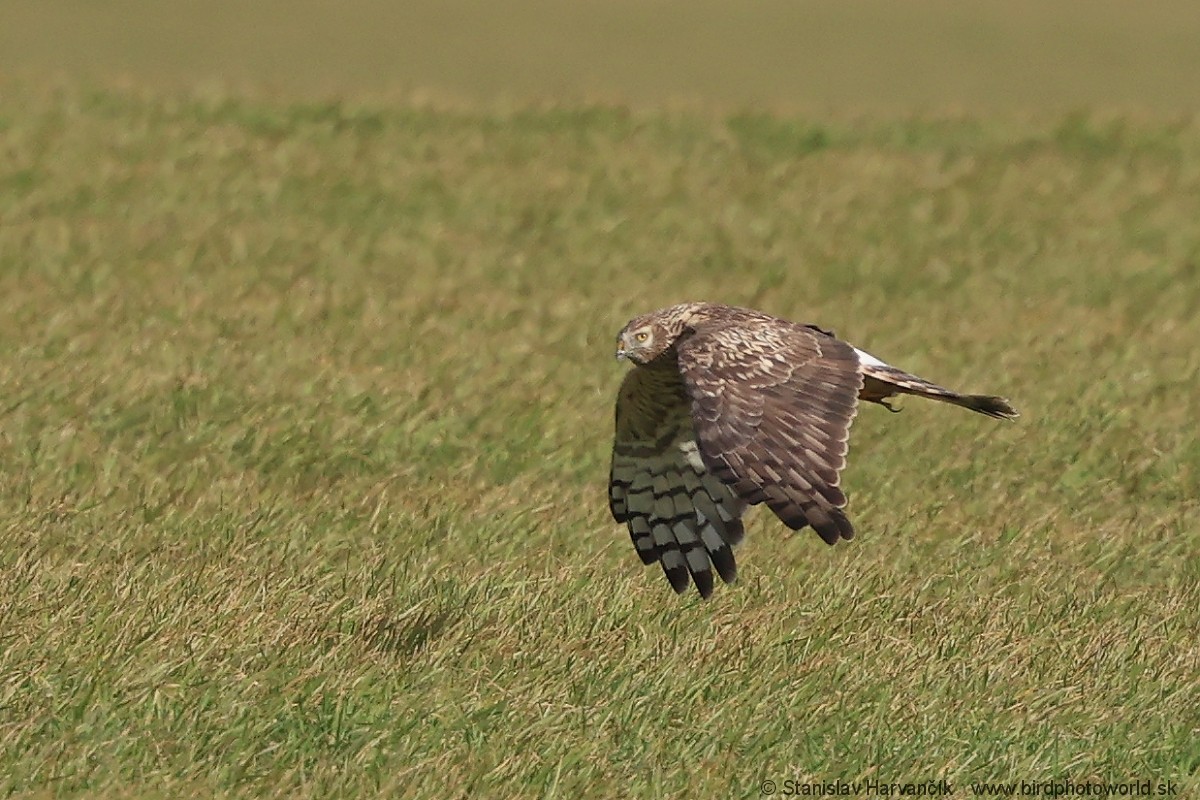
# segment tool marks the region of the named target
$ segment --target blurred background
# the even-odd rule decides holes
[[[261,0],[254,2],[175,0],[6,0],[0,6],[0,74],[43,78],[47,72],[106,83],[124,77],[140,84],[192,85],[208,81],[264,87],[289,94],[426,93],[436,101],[588,99],[659,105],[666,101],[731,107],[761,106],[854,112],[999,111],[1114,107],[1167,113],[1200,107],[1200,5],[1189,0],[1056,2],[1038,0],[817,3],[794,0],[580,0],[389,2],[382,0]]]

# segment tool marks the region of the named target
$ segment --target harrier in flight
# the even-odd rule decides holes
[[[619,389],[609,491],[610,509],[617,522],[627,524],[635,548],[645,565],[659,562],[671,586],[680,594],[692,583],[704,599],[714,591],[713,568],[726,584],[737,579],[733,548],[744,536],[742,517],[748,506],[764,503],[793,531],[810,525],[828,545],[855,535],[844,510],[847,500],[839,484],[846,457],[849,430],[860,399],[888,406],[889,397],[907,393],[953,404],[999,419],[1015,419],[1019,413],[1002,397],[959,394],[897,369],[815,326],[789,322],[754,310],[707,303],[686,303],[633,318],[617,336],[617,357],[634,363]]]

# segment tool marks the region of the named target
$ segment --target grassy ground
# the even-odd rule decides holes
[[[947,779],[966,797],[968,780],[1171,779],[1193,792],[1200,767],[1200,352],[1200,125],[1078,115],[1023,122],[930,118],[848,125],[766,115],[632,114],[603,106],[475,114],[348,104],[288,104],[226,96],[4,87],[0,112],[0,793],[41,796],[758,796],[761,780]],[[1008,395],[1025,414],[1015,426],[916,401],[897,416],[867,408],[856,423],[846,480],[859,538],[831,549],[756,512],[741,557],[741,582],[708,601],[672,595],[659,572],[642,568],[604,501],[613,395],[623,369],[612,360],[613,335],[631,314],[686,298],[743,303],[825,326],[878,355],[949,386]]]

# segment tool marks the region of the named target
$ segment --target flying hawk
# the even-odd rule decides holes
[[[709,303],[685,303],[633,318],[618,335],[616,356],[634,363],[619,389],[609,491],[610,509],[616,521],[627,525],[638,554],[646,565],[659,562],[674,591],[682,594],[692,582],[704,599],[714,591],[713,568],[726,584],[737,579],[733,548],[745,535],[741,517],[749,505],[764,503],[793,531],[811,526],[828,545],[854,536],[854,530],[845,513],[846,498],[839,484],[846,457],[849,430],[860,399],[888,406],[888,398],[906,393],[954,404],[1000,419],[1015,419],[1019,413],[1002,397],[959,394],[897,369],[815,326],[793,323],[753,310]]]

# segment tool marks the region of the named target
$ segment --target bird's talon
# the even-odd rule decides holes
[[[880,400],[879,403],[888,410],[893,413],[899,413],[903,410],[892,405],[886,400]]]

